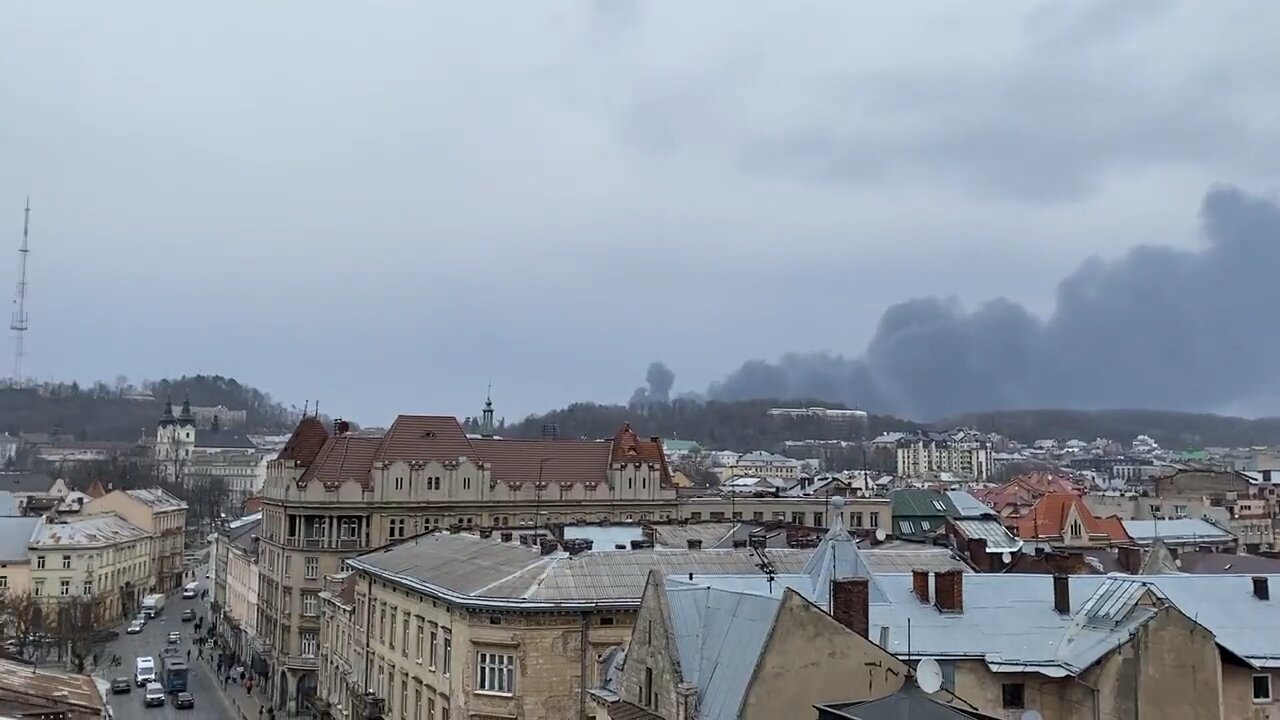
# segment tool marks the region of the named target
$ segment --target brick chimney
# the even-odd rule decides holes
[[[943,612],[963,613],[963,571],[956,569],[936,572],[934,578],[935,606]]]
[[[1137,574],[1141,568],[1143,559],[1143,552],[1141,548],[1136,546],[1120,546],[1118,549],[1118,563],[1125,572],[1131,574]]]
[[[1055,574],[1052,579],[1053,583],[1054,608],[1057,613],[1064,616],[1071,616],[1071,604],[1069,582],[1070,575],[1060,574]]]
[[[1264,576],[1252,576],[1253,594],[1257,599],[1266,601],[1270,599],[1269,590],[1268,578]]]
[[[865,638],[869,636],[869,580],[865,578],[849,578],[834,581],[832,587],[832,616],[839,622]]]
[[[972,565],[980,572],[987,572],[991,570],[987,550],[987,540],[984,538],[971,538],[967,540],[967,552],[968,558]]]
[[[513,535],[512,531],[500,531],[500,541],[504,543],[508,543],[512,541]]]
[[[931,602],[930,593],[930,574],[927,570],[921,569],[912,569],[912,588],[915,595],[921,602],[926,604]]]

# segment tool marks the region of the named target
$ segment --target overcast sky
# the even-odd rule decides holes
[[[1116,257],[1138,243],[1199,247],[1197,212],[1209,186],[1224,181],[1263,195],[1277,191],[1275,158],[1280,157],[1280,2],[740,2],[54,2],[17,0],[0,17],[0,277],[14,277],[24,195],[33,197],[28,372],[43,379],[154,378],[201,372],[232,375],[291,403],[318,398],[324,411],[384,425],[398,412],[477,413],[491,378],[498,412],[509,419],[576,400],[625,401],[655,358],[675,370],[675,391],[703,390],[751,358],[773,359],[787,350],[861,354],[887,305],[916,296],[953,296],[971,305],[1004,295],[1044,317],[1052,311],[1057,283],[1090,256]]]

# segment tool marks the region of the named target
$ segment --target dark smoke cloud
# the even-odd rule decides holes
[[[1280,332],[1276,332],[1275,313],[1280,307],[1280,205],[1226,186],[1213,188],[1204,199],[1200,214],[1207,247],[1194,253],[1161,246],[1137,246],[1117,260],[1089,259],[1059,283],[1054,314],[1042,321],[1015,302],[998,298],[969,313],[952,299],[912,299],[886,310],[862,359],[826,354],[787,354],[775,363],[751,360],[708,391],[713,399],[820,398],[923,420],[969,411],[1023,408],[1146,408],[1209,411],[1280,397]]]
[[[630,400],[630,404],[634,405],[652,402],[666,402],[670,400],[670,391],[674,383],[675,375],[663,362],[655,361],[648,366],[646,373],[646,379],[647,387],[640,387],[635,390]]]

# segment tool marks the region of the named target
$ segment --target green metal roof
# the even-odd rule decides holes
[[[893,491],[890,495],[894,520],[905,517],[945,517],[958,515],[956,508],[949,498],[940,491],[924,489],[902,489]]]

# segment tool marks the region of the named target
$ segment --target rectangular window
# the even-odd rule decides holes
[[[854,528],[863,528],[863,513],[860,511],[852,511],[851,514],[852,523],[851,523]]]
[[[874,528],[878,528],[880,525],[880,514],[877,512],[870,512],[869,515],[869,527]]]
[[[433,628],[430,633],[429,658],[427,666],[434,669],[436,666],[437,631]]]
[[[306,616],[315,616],[319,615],[319,599],[317,594],[311,593],[304,593],[302,596],[302,614]]]
[[[422,663],[424,656],[424,638],[425,630],[424,626],[425,622],[423,618],[419,616],[417,619],[416,634],[416,658],[417,662]]]
[[[1270,702],[1272,699],[1271,674],[1256,674],[1252,676],[1253,688],[1253,698],[1255,702]]]
[[[34,596],[39,597],[44,596],[44,580],[36,580],[33,585],[34,589]]]
[[[653,684],[653,671],[651,667],[646,666],[644,669],[644,684],[642,698],[643,703],[645,707],[651,708],[655,707],[656,696]]]
[[[84,581],[82,587],[82,595],[86,596],[90,596],[93,594],[92,585],[93,585],[91,581]]]
[[[451,635],[446,633],[443,637],[442,654],[442,665],[441,670],[445,676],[449,676],[451,672],[451,662],[452,646]]]
[[[71,582],[70,579],[60,579],[60,590],[59,592],[60,596],[70,596],[70,586]]]
[[[396,644],[396,631],[398,610],[394,607],[390,607],[390,631],[388,641],[388,647],[394,651]]]
[[[422,696],[422,689],[420,685],[415,685],[414,692],[414,705],[413,720],[421,720]],[[429,714],[427,719],[431,720]]]
[[[318,645],[318,635],[313,632],[305,632],[301,634],[301,653],[303,656],[312,657],[316,656]]]
[[[752,517],[753,521],[763,521],[764,517],[764,513],[760,511],[756,511],[752,513]]]
[[[401,717],[405,719],[408,707],[408,685],[409,683],[407,674],[401,672],[400,685],[400,695]]]
[[[1024,708],[1024,694],[1025,688],[1023,683],[1006,683],[1002,685],[1002,707],[1005,709],[1020,709]]]
[[[283,558],[283,577],[287,579],[290,577],[291,571],[291,556],[286,554]]]
[[[319,558],[314,556],[309,556],[304,558],[304,577],[307,579],[318,579],[319,575]]]
[[[71,569],[71,555],[62,555],[62,569]]]
[[[478,691],[504,694],[514,694],[514,655],[481,651],[477,653],[477,687]]]
[[[8,588],[8,581],[7,576],[0,575],[0,590]]]
[[[407,611],[406,612],[403,621],[402,629],[401,646],[402,656],[407,658],[409,655],[409,644],[410,622],[410,617]]]
[[[46,557],[43,555],[38,555],[36,565],[37,569],[46,569]]]
[[[385,643],[385,628],[387,608],[385,602],[379,601],[378,635],[378,643]]]

